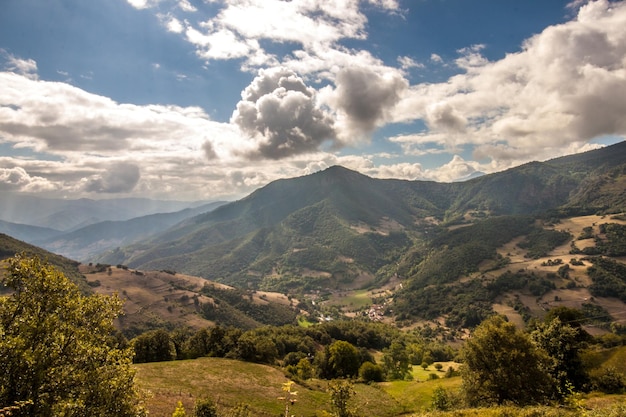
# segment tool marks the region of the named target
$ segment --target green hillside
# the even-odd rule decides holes
[[[87,284],[85,278],[78,270],[79,263],[37,247],[18,240],[4,234],[0,233],[0,261],[14,256],[19,253],[24,253],[28,255],[37,255],[41,260],[46,260],[56,267],[75,283],[76,283],[83,292],[91,292],[90,288]]]
[[[464,292],[475,285],[474,299],[457,303],[464,310],[474,306],[471,318],[449,306],[434,309],[420,301],[426,293],[436,299],[445,292],[443,286],[479,271],[482,263],[506,262],[506,254],[498,253],[497,248],[515,239],[529,239],[527,246],[535,245],[533,238],[544,243],[529,249],[528,257],[542,257],[550,250],[552,239],[565,238],[557,233],[550,237],[550,224],[572,215],[620,213],[626,209],[626,141],[607,148],[544,162],[535,162],[461,183],[446,184],[431,182],[374,179],[339,166],[310,175],[273,182],[244,198],[188,220],[140,244],[118,248],[97,258],[98,262],[152,270],[169,269],[249,289],[262,289],[294,294],[379,288],[394,280],[402,280],[404,289],[396,298],[402,315],[432,318],[443,313],[458,316],[454,323],[475,323],[489,311],[499,292],[488,291],[478,282],[466,280],[458,291]],[[535,288],[547,285],[543,275],[526,278],[527,284]]]

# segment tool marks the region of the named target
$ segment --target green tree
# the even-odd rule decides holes
[[[134,363],[142,363],[153,362],[170,361],[176,359],[176,350],[175,345],[167,331],[163,329],[159,329],[143,333],[132,340],[132,345],[135,353],[134,358]]]
[[[383,351],[383,365],[389,379],[396,380],[405,378],[410,375],[411,366],[408,353],[404,345],[400,342],[394,341],[389,347]]]
[[[339,340],[331,344],[328,349],[328,364],[330,368],[332,376],[337,378],[352,377],[357,376],[361,361],[361,356],[357,348],[348,342]]]
[[[336,417],[352,417],[356,414],[349,409],[349,401],[356,393],[354,390],[353,386],[349,381],[343,380],[334,380],[329,383],[328,391],[330,392],[331,407]]]
[[[359,378],[365,382],[381,382],[384,380],[382,367],[369,361],[363,363],[359,369]]]
[[[536,345],[545,352],[546,352],[550,359],[547,369],[556,382],[559,395],[563,397],[569,394],[571,389],[580,390],[589,382],[589,378],[584,368],[580,354],[581,349],[586,345],[581,339],[580,332],[584,330],[563,323],[557,316],[549,322],[545,323],[540,323],[537,327],[531,334],[531,338]]]
[[[433,392],[433,396],[431,402],[431,408],[434,410],[445,411],[450,409],[452,404],[450,397],[446,389],[438,385]]]
[[[306,380],[313,377],[315,370],[313,366],[308,358],[301,358],[296,366],[296,373],[298,377],[302,380]]]
[[[236,356],[241,359],[246,361],[260,363],[273,363],[278,356],[278,351],[274,342],[269,337],[255,334],[251,332],[244,333],[237,341]]]
[[[0,409],[15,407],[11,416],[50,416],[55,415],[90,416],[134,416],[141,413],[138,394],[134,384],[134,371],[131,363],[132,349],[121,347],[114,335],[113,321],[121,312],[122,303],[117,297],[83,296],[76,285],[54,267],[36,257],[30,259],[23,254],[7,260],[7,268],[2,283],[13,292],[8,296],[0,298],[0,397]]]
[[[521,405],[545,402],[554,392],[554,383],[545,369],[548,360],[542,352],[533,344],[528,335],[516,329],[515,325],[506,321],[502,316],[492,316],[477,327],[472,336],[466,343],[462,351],[464,364],[461,369],[463,389],[468,401],[471,405],[486,404],[501,404],[508,402]]]

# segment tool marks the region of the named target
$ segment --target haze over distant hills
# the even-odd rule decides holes
[[[121,221],[152,214],[174,212],[189,208],[195,208],[208,202],[193,202],[154,200],[145,198],[119,198],[98,200],[86,199],[71,200],[46,198],[16,193],[3,192],[0,201],[0,220],[7,222],[43,227],[65,232],[106,220]]]
[[[75,260],[86,260],[97,254],[121,245],[127,245],[162,231],[185,219],[212,210],[226,202],[203,203],[199,202],[160,201],[147,199],[77,200],[58,200],[16,195],[9,195],[0,204],[0,214],[3,218],[28,222],[23,223],[0,220],[0,232]],[[46,214],[45,209],[53,210],[52,214]],[[52,227],[41,227],[43,223]],[[30,221],[28,215],[34,216]]]

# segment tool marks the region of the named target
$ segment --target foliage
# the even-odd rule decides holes
[[[75,285],[53,266],[36,258],[19,255],[8,260],[7,273],[1,282],[13,290],[11,295],[0,300],[0,373],[4,376],[0,381],[0,407],[24,404],[19,410],[13,411],[13,416],[86,415],[95,416],[134,416],[139,414],[138,397],[134,384],[134,372],[131,366],[132,350],[121,346],[118,340],[113,337],[113,320],[121,311],[121,302],[117,297],[83,296]]]
[[[351,343],[340,340],[332,343],[327,350],[327,368],[324,372],[331,378],[338,378],[353,377],[357,375],[361,364],[361,357],[359,352]]]
[[[218,417],[217,409],[215,404],[213,400],[209,398],[203,398],[205,399],[200,399],[196,401],[194,409],[194,417]]]
[[[166,330],[160,329],[141,334],[131,341],[135,353],[133,361],[137,363],[156,362],[174,360],[176,357],[176,351],[175,346],[170,337],[170,334]]]
[[[383,356],[382,361],[385,372],[388,378],[393,380],[404,379],[410,376],[411,366],[408,353],[406,347],[398,341],[394,341],[388,348],[383,351]]]
[[[537,259],[545,256],[556,247],[565,243],[571,238],[571,234],[568,232],[540,228],[536,228],[521,242],[517,245],[520,247],[527,250],[526,257],[534,259]]]
[[[594,389],[609,394],[620,394],[626,392],[626,376],[614,367],[609,366],[598,369],[591,373],[591,381]]]
[[[430,244],[430,251],[413,276],[410,283],[412,289],[434,283],[441,284],[451,282],[458,279],[461,275],[476,271],[480,262],[486,259],[492,259],[496,257],[496,248],[516,237],[532,230],[531,218],[525,217],[503,216],[483,220],[469,226],[440,233]]]
[[[449,395],[447,390],[439,385],[434,391],[431,403],[431,409],[445,411],[450,409],[452,405],[452,402]]]
[[[615,297],[626,302],[626,265],[615,261],[615,260],[599,257],[594,257],[589,260],[594,264],[586,270],[593,283],[589,287],[591,294],[595,296],[608,297]]]
[[[250,417],[252,414],[250,408],[251,407],[247,404],[242,403],[232,408],[226,413],[224,417]]]
[[[238,339],[236,348],[232,351],[230,356],[238,358],[246,361],[258,363],[273,363],[278,356],[278,350],[272,340],[268,337],[249,332],[244,334]]]
[[[527,335],[517,330],[514,324],[507,322],[500,316],[492,316],[477,327],[463,349],[464,366],[461,371],[463,379],[463,388],[468,401],[471,405],[488,404],[503,404],[508,402],[519,405],[525,405],[545,402],[553,393],[553,381],[545,370],[546,358],[535,346]]]
[[[384,373],[382,367],[369,361],[365,361],[359,369],[359,378],[366,383],[371,382],[382,382],[384,379]]]
[[[172,415],[172,417],[186,417],[186,412],[184,407],[181,401],[178,401],[177,404],[176,408]]]
[[[580,352],[585,345],[583,340],[582,329],[573,326],[562,322],[558,317],[549,321],[539,324],[531,334],[531,340],[550,357],[550,361],[546,369],[556,383],[557,392],[562,398],[569,393],[570,388],[579,391],[583,389],[588,382],[588,377],[583,367]]]
[[[291,307],[276,303],[255,303],[252,299],[253,294],[249,291],[232,288],[223,288],[213,285],[205,285],[201,291],[202,294],[212,298],[214,303],[205,303],[201,306],[203,315],[206,319],[216,321],[218,324],[226,326],[235,326],[245,329],[249,329],[261,326],[262,324],[279,326],[281,325],[295,323],[296,319],[296,313]]]
[[[355,394],[355,392],[352,384],[345,380],[334,380],[329,383],[328,390],[330,394],[330,400],[332,408],[336,417],[351,417],[355,416],[354,412],[349,409],[349,401]]]
[[[599,232],[604,235],[604,239],[598,239],[596,242],[596,246],[602,254],[613,257],[626,255],[626,225],[615,223],[604,223],[599,226]]]

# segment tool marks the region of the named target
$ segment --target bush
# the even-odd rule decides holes
[[[201,399],[196,402],[194,412],[194,417],[218,417],[217,409],[213,401],[209,398],[204,398],[206,399]]]
[[[359,369],[359,378],[365,382],[381,382],[384,380],[383,375],[383,371],[380,366],[366,360]]]
[[[606,367],[599,370],[591,375],[591,378],[594,389],[609,394],[618,394],[623,393],[626,389],[626,377],[614,367]]]

